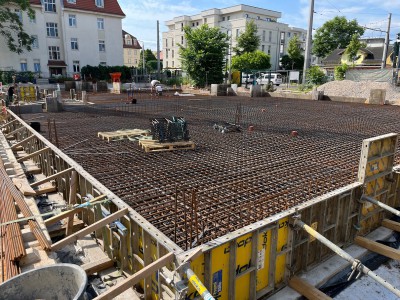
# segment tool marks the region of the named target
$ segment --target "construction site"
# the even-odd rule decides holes
[[[335,276],[348,269],[345,277],[354,281],[362,273],[373,278],[396,297],[400,297],[398,287],[390,285],[390,278],[381,278],[366,266],[362,258],[369,251],[400,260],[400,250],[375,242],[392,238],[393,232],[400,231],[399,215],[400,191],[400,147],[398,141],[400,106],[328,101],[316,101],[286,98],[194,95],[181,95],[171,92],[159,97],[143,92],[135,95],[135,101],[124,95],[92,94],[87,101],[63,101],[63,109],[52,113],[44,107],[38,113],[26,112],[19,106],[4,110],[0,136],[2,165],[1,172],[2,207],[0,216],[1,282],[30,270],[59,262],[60,251],[89,237],[92,242],[88,248],[100,248],[103,256],[81,264],[89,277],[111,268],[115,268],[122,278],[93,295],[98,299],[237,299],[297,299],[302,295],[309,299],[330,299],[323,288]],[[29,248],[42,250],[44,258],[31,263],[23,262]],[[180,137],[172,139],[165,135],[164,120],[169,131],[174,126],[183,132]],[[325,264],[332,259],[339,260],[331,270]],[[357,244],[356,254],[345,250]],[[329,269],[322,276],[315,268]],[[24,240],[26,235],[32,236],[28,243]]]

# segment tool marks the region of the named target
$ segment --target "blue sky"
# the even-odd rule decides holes
[[[293,26],[307,29],[308,25],[309,4],[310,0],[282,0],[278,1],[248,0],[244,1],[226,0],[205,1],[201,0],[194,1],[188,0],[158,0],[154,1],[148,0],[118,0],[126,16],[122,21],[123,29],[135,36],[145,43],[145,49],[150,48],[156,51],[156,21],[159,20],[160,24],[160,40],[161,38],[161,32],[166,31],[165,21],[170,20],[177,16],[197,14],[203,10],[214,8],[222,8],[232,6],[238,4],[245,4],[258,7],[281,12],[283,17],[277,21]],[[396,33],[400,32],[400,1],[388,0],[343,0],[339,1],[331,0],[315,0],[314,17],[314,29],[318,28],[324,23],[338,15],[344,16],[348,19],[356,19],[360,25],[370,28],[386,31],[388,18],[388,13],[392,12],[391,34],[391,38],[394,39]],[[367,30],[364,35],[366,37],[384,37],[385,34],[377,31]]]

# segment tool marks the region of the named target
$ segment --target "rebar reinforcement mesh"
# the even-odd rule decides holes
[[[235,97],[169,97],[165,99],[139,100],[137,104],[114,103],[85,106],[67,106],[67,112],[51,114],[24,116],[25,120],[31,118],[41,121],[45,138],[50,134],[46,130],[47,118],[55,118],[60,149],[79,163],[97,179],[184,249],[206,242],[321,195],[354,182],[357,175],[362,140],[383,134],[400,131],[400,106],[379,106],[332,102],[290,100],[267,98],[254,99]],[[196,145],[196,150],[182,150],[152,153],[147,153],[135,142],[127,140],[108,142],[97,137],[98,132],[125,129],[150,129],[150,118],[181,116],[187,121],[191,139]],[[217,122],[239,123],[243,128],[242,132],[222,133],[212,127]],[[396,162],[400,163],[398,148]],[[297,131],[297,137],[291,132]]]

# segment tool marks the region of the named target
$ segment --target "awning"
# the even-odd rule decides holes
[[[51,67],[65,67],[67,66],[65,62],[62,60],[49,60],[48,62],[48,66]]]

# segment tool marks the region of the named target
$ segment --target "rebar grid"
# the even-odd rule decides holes
[[[142,99],[136,104],[113,103],[90,106],[70,106],[68,110],[73,111],[59,114],[48,114],[45,118],[55,118],[61,148],[101,182],[185,250],[225,234],[356,181],[362,139],[400,130],[400,107],[390,106],[369,106],[358,104],[275,99],[254,99],[235,97],[169,97],[165,99],[147,100]],[[191,138],[196,144],[196,150],[146,153],[135,142],[127,141],[107,142],[97,138],[97,132],[137,128],[148,129],[150,117],[179,116],[187,120]],[[223,134],[213,128],[214,122],[233,122],[239,119],[244,132]],[[299,135],[293,138],[290,133],[295,130]],[[400,163],[399,148],[395,163]],[[254,131],[246,130],[253,125]]]

